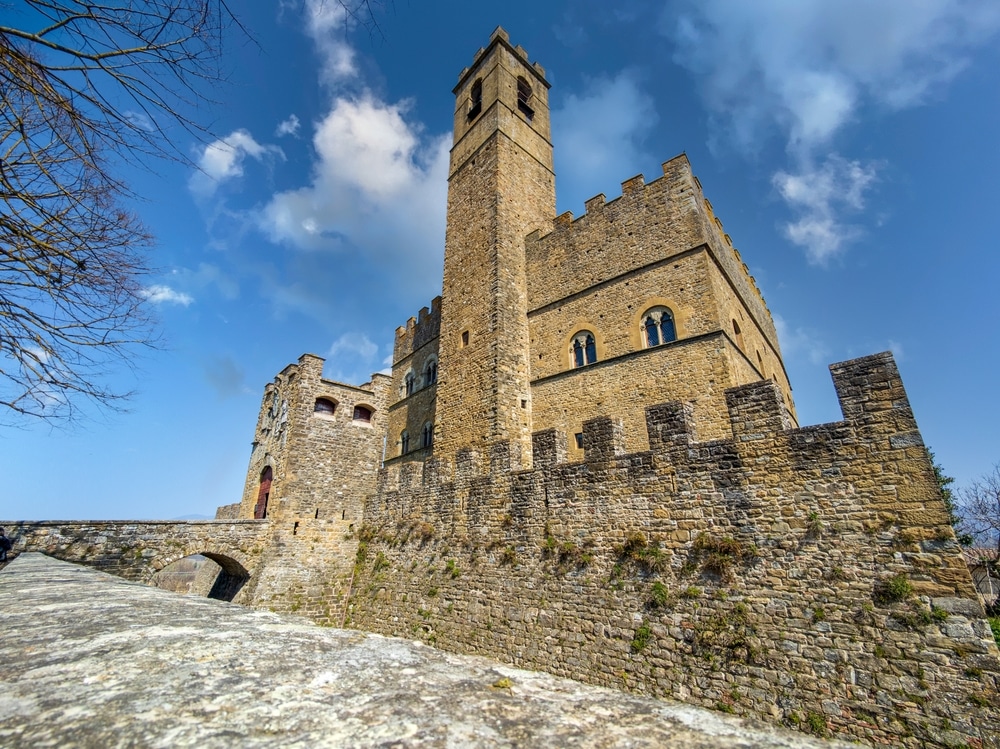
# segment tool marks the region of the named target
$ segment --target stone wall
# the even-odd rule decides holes
[[[219,581],[220,590],[230,584],[233,595],[216,595],[241,603],[252,603],[251,592],[261,569],[262,556],[269,544],[270,524],[252,521],[47,521],[1,523],[14,545],[13,553],[40,552],[57,559],[83,564],[130,580],[151,583],[155,574],[175,561],[197,554],[207,557],[221,567],[226,579]]]
[[[699,441],[720,438],[729,434],[729,421],[724,391],[742,372],[733,372],[731,350],[736,348],[721,331],[683,339],[666,345],[637,351],[600,361],[594,365],[568,370],[533,383],[534,423],[539,431],[551,428],[559,429],[568,436],[569,460],[582,460],[583,452],[572,436],[583,431],[583,423],[597,415],[605,415],[622,421],[626,450],[633,452],[648,448],[645,432],[645,406],[666,394],[693,406],[691,426]]]
[[[587,213],[576,219],[568,212],[556,217],[549,232],[536,232],[526,239],[529,318],[531,322],[533,380],[566,367],[569,336],[584,328],[593,331],[609,357],[642,348],[640,316],[653,305],[668,306],[676,316],[678,338],[714,331],[726,331],[752,364],[753,378],[728,382],[729,387],[767,376],[775,378],[794,417],[790,386],[783,365],[773,321],[754,281],[711,210],[684,154],[663,164],[663,176],[646,185],[641,174],[622,183],[622,196],[607,203],[603,194],[586,201]]]
[[[424,426],[430,424],[432,428],[436,422],[436,375],[431,376],[428,365],[438,363],[440,326],[441,296],[432,300],[431,308],[422,308],[417,318],[410,318],[405,325],[396,329],[392,369],[392,378],[387,419],[387,438],[386,461],[403,457],[403,431],[409,435],[406,453],[410,459],[423,459],[431,453],[422,443]],[[407,377],[413,377],[412,393],[407,393]]]
[[[510,472],[508,447],[496,444],[487,455],[464,450],[452,463],[437,459],[384,478],[382,490],[367,503],[348,621],[362,629],[423,639],[445,649],[485,654],[522,666],[870,741],[905,746],[996,745],[999,655],[950,527],[927,454],[889,353],[832,366],[844,421],[795,430],[773,382],[752,383],[726,393],[732,435],[725,439],[696,443],[689,430],[691,407],[671,403],[647,409],[648,452],[625,453],[621,425],[605,417],[584,423],[584,461],[567,464],[565,436],[553,430],[534,434],[534,470]]]
[[[386,406],[390,396],[391,377],[375,374],[369,383],[357,387],[322,379],[324,359],[305,353],[297,363],[285,368],[266,389],[255,436],[240,513],[242,518],[253,518],[263,470],[270,467],[273,476],[268,503],[268,517],[284,523],[313,519],[338,518],[356,522],[360,517],[361,498],[374,489],[374,478],[380,464],[388,418]],[[317,400],[323,400],[333,408],[332,412],[317,409]],[[358,406],[371,412],[370,420],[358,418]]]
[[[289,523],[274,524],[263,556],[261,574],[254,579],[246,598],[254,607],[305,616],[323,625],[343,626],[347,598],[350,592],[354,565],[358,544],[355,521],[337,519],[303,519]]]

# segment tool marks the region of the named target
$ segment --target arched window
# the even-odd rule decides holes
[[[525,114],[530,121],[533,116],[533,110],[530,105],[532,90],[530,85],[524,77],[518,77],[517,82],[518,109]]]
[[[676,340],[676,331],[672,311],[665,307],[653,307],[643,317],[643,339],[647,347],[653,347]]]
[[[415,387],[415,381],[416,379],[414,374],[412,371],[408,371],[405,376],[405,393],[407,397],[413,394]]]
[[[581,331],[574,336],[571,345],[571,360],[574,367],[580,367],[595,363],[597,360],[596,343],[593,334],[588,331]]]
[[[431,447],[433,443],[433,425],[429,422],[424,425],[422,432],[422,447],[427,448]]]
[[[317,398],[314,407],[314,413],[318,415],[329,416],[333,416],[336,408],[336,404],[334,401],[324,398]]]
[[[733,330],[736,340],[738,346],[743,350],[744,344],[741,329],[739,325],[734,318],[732,321]]]
[[[365,406],[358,405],[354,409],[353,420],[364,423],[370,423],[373,411]]]
[[[427,364],[425,370],[425,385],[428,386],[436,384],[437,380],[438,364],[436,359],[431,359]]]
[[[480,113],[482,106],[482,79],[477,79],[472,85],[470,93],[470,108],[468,114],[468,119],[471,119],[475,117]]]
[[[401,448],[400,454],[404,455],[409,452],[409,436],[408,431],[404,430],[401,434],[400,440]]]

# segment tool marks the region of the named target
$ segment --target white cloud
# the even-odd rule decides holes
[[[148,302],[155,304],[163,304],[167,303],[178,304],[187,307],[195,300],[190,295],[175,290],[169,286],[157,284],[143,288],[140,293]]]
[[[260,213],[259,225],[272,241],[286,243],[301,249],[359,250],[379,264],[416,273],[416,280],[425,282],[439,274],[443,244],[449,137],[423,138],[420,129],[404,120],[406,105],[381,102],[368,93],[356,98],[336,97],[329,112],[318,124],[312,141],[317,157],[310,186],[275,194]]]
[[[331,346],[328,352],[329,357],[359,358],[364,362],[374,361],[378,353],[378,346],[368,338],[367,334],[355,332],[349,332],[341,335]]]
[[[288,135],[294,136],[297,135],[300,128],[300,122],[297,116],[293,113],[285,120],[279,123],[274,134],[278,137],[282,137]]]
[[[809,260],[814,263],[823,264],[838,252],[844,244],[859,235],[860,229],[845,222],[839,217],[846,212],[860,212],[864,207],[864,195],[876,179],[875,165],[863,165],[857,161],[846,161],[834,153],[820,166],[804,166],[797,175],[779,170],[771,180],[781,196],[799,215],[799,219],[785,224],[784,233],[789,240],[805,249]]]
[[[677,0],[663,17],[669,33],[678,45],[675,62],[704,77],[704,94],[712,111],[745,141],[747,136],[766,137],[765,129],[777,125],[794,148],[820,146],[853,117],[861,100],[865,98],[892,108],[919,105],[964,68],[968,52],[1000,30],[1000,6],[993,0],[924,0],[908,2],[872,2],[868,0],[794,0],[756,0],[752,3],[735,3],[724,0]]]
[[[664,29],[677,45],[674,60],[700,77],[703,96],[711,115],[713,149],[727,143],[746,153],[756,153],[769,138],[782,138],[798,173],[806,180],[819,152],[829,151],[836,135],[857,118],[864,103],[892,110],[924,104],[968,64],[968,54],[1000,31],[1000,4],[993,0],[925,0],[873,2],[869,0],[757,0],[740,3],[727,0],[676,0],[669,2],[663,17]],[[826,202],[824,210],[812,211],[787,229],[790,239],[805,247],[811,259],[827,257],[852,236],[842,228],[835,202]],[[785,172],[775,175],[776,184],[787,181]],[[858,181],[862,193],[872,179]]]
[[[642,91],[633,71],[621,71],[613,78],[603,77],[588,81],[586,95],[569,94],[552,113],[553,138],[560,146],[555,152],[556,172],[560,187],[564,185],[571,190],[582,190],[581,202],[602,191],[613,195],[625,168],[639,171],[645,156],[642,150],[642,141],[658,120],[651,97]],[[561,198],[566,199],[568,191],[560,189]]]
[[[307,32],[313,40],[323,60],[321,78],[326,84],[335,85],[357,75],[354,51],[346,40],[346,29],[352,25],[352,17],[343,4],[334,0],[306,0],[304,10]]]
[[[271,194],[255,206],[238,210],[217,204],[209,220],[224,246],[234,244],[248,227],[260,231],[268,240],[293,252],[272,251],[272,258],[241,264],[240,273],[255,273],[279,316],[291,312],[327,320],[343,292],[372,288],[426,302],[439,288],[443,247],[450,134],[429,135],[408,117],[409,102],[385,102],[369,90],[344,32],[356,23],[339,2],[319,0],[306,0],[294,8],[302,14],[303,30],[314,43],[322,64],[317,76],[329,95],[327,113],[305,125],[293,114],[277,127],[278,136],[311,128],[312,162],[304,179],[295,187]],[[240,130],[208,147],[200,160],[203,172],[191,178],[192,190],[210,196],[220,182],[240,176],[247,157],[264,160],[281,150],[256,142],[246,130]]]
[[[904,361],[905,357],[904,349],[902,344],[892,339],[890,339],[887,344],[897,363]]]
[[[246,157],[249,156],[259,161],[269,157],[284,157],[283,152],[276,146],[259,144],[246,129],[239,129],[222,138],[218,139],[205,146],[198,159],[199,171],[195,172],[189,180],[189,188],[196,194],[203,197],[209,197],[223,181],[243,176],[243,165]]]

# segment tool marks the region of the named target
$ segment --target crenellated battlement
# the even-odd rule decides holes
[[[497,26],[491,34],[489,43],[487,47],[480,47],[473,56],[472,64],[468,67],[463,68],[459,74],[456,90],[462,86],[469,73],[478,66],[491,48],[496,44],[501,44],[518,57],[523,64],[533,70],[544,83],[545,70],[538,62],[530,63],[528,52],[520,45],[511,45],[508,32],[501,26]]]
[[[393,361],[397,362],[410,355],[428,342],[438,337],[440,332],[442,296],[437,296],[431,302],[430,308],[424,307],[419,310],[417,317],[410,317],[405,326],[396,327],[395,336]]]
[[[662,164],[663,175],[648,184],[641,173],[622,182],[620,196],[610,201],[601,193],[585,201],[585,213],[577,218],[570,210],[556,216],[549,231],[537,230],[527,236],[526,245],[530,256],[542,257],[551,265],[564,258],[554,258],[556,246],[571,245],[578,243],[572,232],[584,234],[594,230],[594,223],[601,225],[600,231],[607,233],[614,223],[623,221],[631,231],[626,236],[635,237],[637,227],[643,234],[629,243],[631,251],[625,263],[610,263],[611,267],[620,273],[664,259],[663,246],[668,244],[676,254],[701,244],[707,245],[720,257],[720,263],[738,284],[744,284],[751,291],[754,303],[759,304],[772,330],[773,324],[765,300],[747,266],[706,198],[685,154],[681,154]],[[531,298],[532,309],[553,301],[543,296]],[[638,210],[642,216],[635,220],[628,215]],[[601,261],[608,265],[609,258],[603,257]],[[685,226],[685,216],[692,225]]]
[[[841,422],[793,429],[793,422],[778,387],[769,379],[726,390],[726,398],[732,436],[728,439],[698,442],[694,433],[691,404],[673,402],[646,406],[646,429],[650,453],[670,453],[672,461],[685,462],[713,452],[705,449],[726,445],[736,454],[751,457],[765,453],[776,459],[775,450],[799,455],[813,451],[824,452],[831,444],[856,445],[859,435],[869,441],[880,435],[879,445],[887,449],[924,448],[892,355],[886,352],[830,366],[844,418]],[[511,470],[509,442],[494,442],[487,456],[470,449],[460,450],[451,461],[442,456],[385,467],[380,473],[379,493],[434,489],[448,484],[495,478],[505,482]],[[558,429],[548,429],[532,434],[533,469],[518,474],[542,473],[563,467],[584,467],[592,471],[609,462],[620,461],[624,466],[641,459],[649,453],[626,453],[621,421],[605,416],[597,416],[582,423],[583,461],[568,461],[568,435]]]
[[[938,736],[986,736],[997,723],[996,711],[978,696],[981,689],[994,696],[1000,665],[892,355],[883,353],[830,366],[844,419],[833,423],[794,429],[778,387],[769,379],[726,390],[730,437],[698,442],[690,404],[674,402],[646,407],[649,451],[626,453],[621,423],[604,415],[585,420],[582,461],[568,461],[567,435],[556,428],[533,433],[533,469],[511,470],[511,442],[385,469],[365,511],[369,559],[378,554],[379,566],[358,572],[351,604],[360,627],[388,633],[411,632],[439,647],[509,657],[524,665],[612,687],[625,678],[632,689],[706,705],[735,704],[743,711],[793,723],[812,713],[837,733],[900,746],[912,735],[929,745],[943,745]],[[885,592],[890,583],[911,592],[896,600]],[[959,724],[974,708],[976,724]]]

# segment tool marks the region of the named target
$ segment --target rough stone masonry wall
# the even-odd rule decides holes
[[[550,356],[568,346],[563,339],[588,323],[600,342],[606,340],[609,357],[628,347],[641,347],[636,317],[655,304],[669,306],[678,318],[678,337],[716,330],[726,331],[743,350],[755,368],[775,377],[794,416],[791,391],[782,363],[773,321],[751,276],[714,217],[685,155],[663,163],[663,176],[647,185],[641,174],[622,183],[622,196],[607,203],[603,194],[586,201],[587,213],[574,220],[569,212],[556,217],[548,234],[533,233],[526,241],[529,316],[532,328],[532,378],[548,375],[563,359]],[[733,328],[733,320],[738,320],[739,336]]]
[[[239,579],[249,576],[252,585],[260,569],[262,555],[268,544],[269,528],[267,523],[252,520],[230,522],[214,521],[48,521],[0,523],[14,544],[14,553],[40,552],[57,559],[82,564],[131,580],[150,583],[156,573],[176,561],[195,554],[205,555],[221,566],[225,572]],[[245,585],[233,600],[240,603],[249,603],[248,589]]]
[[[898,746],[997,746],[998,652],[957,546],[893,358],[884,353],[832,367],[845,421],[792,430],[776,389],[769,380],[736,388],[727,394],[733,433],[729,439],[694,443],[687,428],[689,408],[675,403],[648,408],[649,452],[623,454],[621,429],[612,419],[595,418],[584,425],[585,461],[565,464],[565,437],[552,430],[534,435],[534,470],[511,473],[503,444],[486,456],[462,451],[453,467],[439,459],[398,475],[398,489],[388,480],[367,505],[351,602],[350,623],[362,629],[420,638],[445,649],[486,654],[522,666],[799,726]]]
[[[572,462],[583,460],[583,450],[577,447],[574,435],[582,431],[583,423],[597,415],[609,416],[622,422],[626,451],[644,450],[648,445],[645,436],[645,405],[665,395],[692,405],[691,429],[700,441],[720,438],[729,434],[729,422],[724,390],[733,384],[741,373],[731,370],[732,344],[720,331],[649,349],[640,349],[626,356],[571,370],[532,384],[533,421],[539,431],[554,427],[568,435],[568,459]]]
[[[250,605],[278,612],[299,614],[324,625],[343,626],[345,606],[350,589],[358,544],[355,521],[337,519],[305,519],[272,525],[273,531],[264,554],[261,574],[254,579],[246,597]]]

